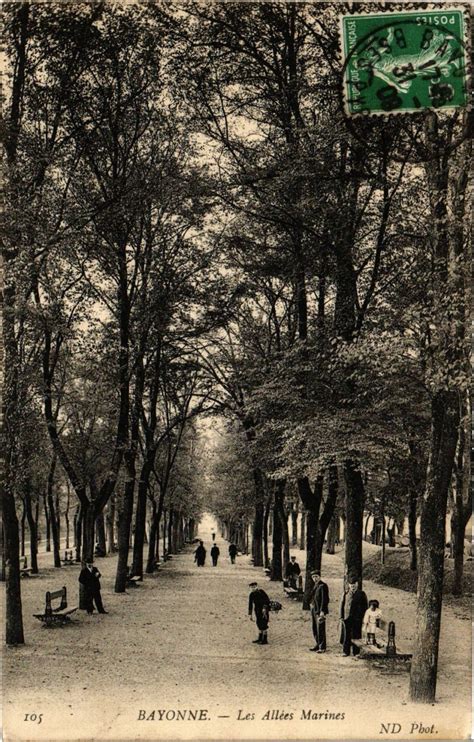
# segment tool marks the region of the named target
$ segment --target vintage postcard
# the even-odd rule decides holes
[[[8,742],[319,740],[464,740],[472,737],[472,575],[471,402],[473,142],[471,39],[474,7],[470,2],[146,0],[24,0],[4,3],[2,334],[2,444],[3,738]]]

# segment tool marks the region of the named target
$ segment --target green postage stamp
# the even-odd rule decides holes
[[[427,11],[392,12],[344,15],[341,19],[341,39],[343,59],[343,88],[345,111],[349,116],[357,115],[407,113],[425,109],[453,109],[466,107],[469,101],[468,78],[469,65],[467,19],[465,8],[459,7]]]

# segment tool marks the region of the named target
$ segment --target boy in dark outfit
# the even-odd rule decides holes
[[[213,566],[217,566],[218,559],[220,552],[219,547],[215,544],[214,544],[210,552]]]
[[[235,563],[235,559],[238,551],[237,546],[233,543],[229,544],[229,549],[228,549],[231,562],[233,564]]]
[[[104,609],[101,597],[100,574],[99,570],[90,563],[84,563],[78,579],[79,583],[83,585],[85,594],[86,608],[88,614],[92,616],[94,609],[94,602],[99,613],[104,614],[109,613]]]
[[[264,590],[258,588],[257,582],[253,582],[249,584],[250,590],[248,610],[250,620],[253,620],[252,615],[252,608],[255,612],[257,626],[259,630],[259,637],[252,643],[267,645],[268,641],[267,634],[269,617],[270,603],[270,599]]]
[[[366,594],[358,586],[358,581],[356,577],[351,577],[347,589],[344,593],[341,603],[341,609],[340,616],[342,624],[342,628],[340,642],[343,646],[343,656],[349,656],[351,648],[354,656],[360,654],[360,648],[352,644],[352,639],[360,639],[362,635],[362,625],[365,613],[368,607],[368,602]]]

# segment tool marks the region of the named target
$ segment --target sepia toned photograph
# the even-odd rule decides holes
[[[469,2],[154,0],[5,0],[3,11],[1,340],[2,732],[5,742],[122,742],[332,740],[467,740],[472,738],[472,273],[473,185],[472,30],[474,6]]]

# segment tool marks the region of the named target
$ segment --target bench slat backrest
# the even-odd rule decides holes
[[[67,591],[65,586],[57,591],[50,592],[46,592],[46,603],[45,614],[48,615],[54,612],[53,611],[51,601],[59,598],[61,599],[61,603],[58,610],[62,610],[67,608]]]

